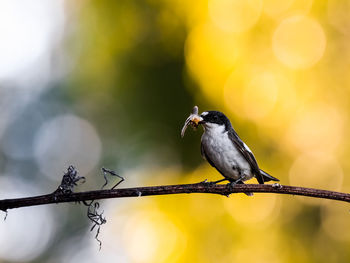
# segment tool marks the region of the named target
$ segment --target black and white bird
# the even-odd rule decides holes
[[[222,112],[216,111],[206,111],[198,115],[198,108],[196,105],[192,113],[187,120],[181,134],[183,136],[188,124],[196,127],[201,124],[205,130],[201,138],[201,153],[204,159],[208,161],[210,165],[217,169],[224,177],[224,179],[213,182],[216,183],[226,180],[230,181],[232,186],[236,184],[241,184],[245,181],[255,177],[260,184],[263,184],[268,181],[279,181],[279,180],[260,169],[252,152],[249,148],[240,138],[233,128],[229,120]]]

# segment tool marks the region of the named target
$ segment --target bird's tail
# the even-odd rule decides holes
[[[262,176],[264,180],[264,182],[273,181],[278,181],[280,180],[270,175],[264,171],[260,169],[260,173]]]

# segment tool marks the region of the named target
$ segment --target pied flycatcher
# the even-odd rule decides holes
[[[183,137],[186,129],[190,124],[194,127],[203,126],[204,132],[201,138],[201,153],[203,158],[208,161],[210,165],[217,169],[224,177],[224,178],[213,183],[216,183],[227,180],[231,182],[231,186],[237,184],[241,184],[245,181],[255,177],[260,184],[263,184],[268,181],[279,181],[279,180],[260,169],[252,152],[249,148],[240,138],[233,128],[229,120],[222,112],[216,111],[206,111],[198,115],[198,107],[194,106],[192,114],[187,119],[180,135]]]

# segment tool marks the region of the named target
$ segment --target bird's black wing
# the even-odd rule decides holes
[[[233,130],[228,131],[229,138],[231,139],[236,147],[240,152],[245,159],[246,159],[250,166],[253,174],[255,174],[256,179],[258,180],[259,184],[264,184],[264,180],[262,175],[261,174],[256,160],[253,154],[249,149],[239,137],[237,133],[232,129]]]
[[[202,143],[201,146],[201,154],[204,159],[208,161],[208,163],[218,171],[226,178],[226,177],[214,164],[210,159],[208,155],[205,151],[205,149]]]

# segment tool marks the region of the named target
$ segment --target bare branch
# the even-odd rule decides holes
[[[0,210],[5,211],[9,209],[32,206],[58,203],[84,201],[93,200],[114,198],[147,196],[192,193],[206,193],[217,194],[227,196],[234,193],[269,193],[293,195],[305,196],[317,198],[337,200],[339,201],[350,202],[350,194],[325,190],[292,186],[288,186],[276,184],[267,184],[263,185],[257,184],[236,185],[233,189],[224,184],[215,185],[205,182],[200,183],[192,184],[170,185],[128,188],[104,190],[91,191],[75,193],[60,194],[54,193],[38,196],[23,198],[0,200]]]

